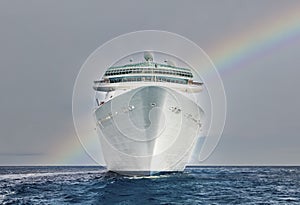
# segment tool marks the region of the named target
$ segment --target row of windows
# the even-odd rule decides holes
[[[106,71],[105,76],[109,76],[118,75],[127,74],[144,73],[150,73],[161,74],[176,75],[185,77],[189,77],[191,78],[193,77],[192,73],[188,72],[181,71],[177,71],[166,69],[160,69],[142,68],[133,68],[131,69],[122,69],[112,70]]]
[[[109,68],[113,69],[130,68],[136,68],[148,66],[154,66],[155,68],[159,67],[163,68],[161,67],[170,68],[177,69],[189,71],[190,70],[186,68],[178,67],[174,66],[165,64],[160,64],[149,62],[142,62],[144,63],[130,64],[129,64],[121,66],[114,66]]]
[[[167,82],[183,84],[187,84],[188,82],[188,81],[184,79],[172,78],[165,77],[159,76],[138,76],[134,77],[128,77],[110,78],[109,81],[111,83],[128,82],[135,82],[139,81],[148,82]]]

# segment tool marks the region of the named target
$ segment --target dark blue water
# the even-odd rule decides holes
[[[188,168],[184,173],[176,173],[150,177],[126,177],[107,172],[103,169],[98,167],[0,167],[0,204],[144,204],[253,204],[300,204],[300,167],[214,167]]]

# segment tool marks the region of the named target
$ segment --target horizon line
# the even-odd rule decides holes
[[[256,167],[254,166],[259,167],[300,167],[300,164],[202,164],[204,165],[198,164],[189,164],[185,167],[187,168],[192,167]],[[42,167],[40,166],[49,167],[58,167],[56,166],[65,167],[101,167],[105,168],[106,166],[94,164],[5,164],[1,165],[0,163],[0,167]]]

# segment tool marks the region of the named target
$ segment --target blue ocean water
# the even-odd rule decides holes
[[[95,167],[0,167],[0,204],[144,204],[253,204],[300,204],[300,167],[194,167],[188,168],[182,173],[176,173],[147,177],[125,177],[110,172],[106,172],[103,168]]]

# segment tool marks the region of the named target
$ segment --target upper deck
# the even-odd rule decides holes
[[[145,55],[146,62],[137,63],[133,63],[120,66],[113,66],[108,68],[101,80],[94,81],[94,89],[98,91],[107,92],[114,90],[121,89],[129,89],[133,87],[145,85],[158,85],[174,87],[179,87],[186,90],[185,86],[186,87],[195,88],[200,91],[199,86],[202,86],[202,83],[193,81],[193,75],[190,69],[176,66],[168,64],[153,62],[153,58]]]

